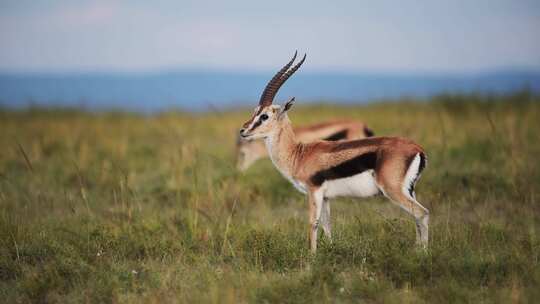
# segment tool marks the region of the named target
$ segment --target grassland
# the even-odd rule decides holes
[[[322,242],[316,257],[309,253],[307,243],[307,207],[303,196],[278,174],[269,161],[260,161],[243,175],[234,170],[235,132],[251,111],[247,110],[204,114],[166,113],[150,116],[117,112],[95,113],[61,110],[0,111],[0,303],[43,302],[143,303],[186,302],[234,303],[243,302],[298,303],[308,302],[423,303],[501,303],[536,302],[540,296],[540,98],[525,92],[506,97],[442,96],[425,103],[412,101],[386,102],[362,106],[327,106],[297,107],[289,114],[295,124],[306,124],[337,117],[346,117],[365,121],[380,135],[402,135],[413,139],[426,148],[430,162],[417,187],[418,197],[432,212],[430,249],[427,253],[415,250],[413,221],[396,207],[377,197],[365,200],[340,199],[333,202],[334,243]]]

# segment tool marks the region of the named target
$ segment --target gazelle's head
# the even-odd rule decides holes
[[[244,124],[240,131],[240,137],[247,139],[251,139],[266,138],[278,129],[281,121],[286,116],[286,112],[291,108],[294,102],[294,97],[289,100],[285,105],[281,106],[272,104],[273,100],[279,89],[283,84],[303,63],[305,61],[306,55],[294,66],[291,68],[297,55],[296,51],[293,57],[281,70],[277,72],[267,85],[260,98],[259,105],[255,108],[254,113],[250,119]]]

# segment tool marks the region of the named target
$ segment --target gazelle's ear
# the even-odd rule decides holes
[[[280,113],[280,116],[285,113],[291,108],[295,101],[295,97],[292,97],[283,107]]]

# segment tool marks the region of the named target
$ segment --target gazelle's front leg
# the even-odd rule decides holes
[[[324,200],[321,194],[314,191],[310,191],[308,195],[309,210],[310,214],[310,246],[312,253],[316,253],[317,245],[318,229],[320,222],[323,205]]]
[[[321,217],[322,227],[326,237],[327,237],[330,242],[332,242],[331,227],[330,205],[329,199],[325,198],[324,197],[323,204],[323,209]]]

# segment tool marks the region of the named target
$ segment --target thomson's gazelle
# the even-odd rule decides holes
[[[251,118],[245,123],[240,131],[241,136],[248,139],[264,138],[268,152],[276,168],[300,191],[307,194],[309,203],[310,235],[311,250],[315,253],[317,245],[317,233],[320,222],[326,236],[331,239],[330,216],[330,207],[328,199],[341,196],[356,197],[367,197],[381,193],[414,217],[416,222],[417,243],[425,248],[428,244],[428,233],[429,211],[418,202],[415,197],[414,187],[422,171],[426,165],[426,155],[420,146],[409,139],[397,137],[374,137],[360,140],[333,142],[319,141],[305,144],[298,142],[287,114],[294,101],[294,97],[283,106],[272,104],[274,97],[281,86],[302,64],[307,56],[291,68],[296,56],[296,52],[294,57],[271,79],[261,96],[259,104]]]
[[[294,128],[294,132],[298,140],[303,143],[308,143],[317,140],[326,140],[330,141],[349,140],[359,139],[372,136],[374,135],[373,131],[367,127],[364,123],[355,121],[343,120],[331,121],[308,126]],[[259,139],[243,139],[240,135],[237,141],[236,157],[238,170],[244,171],[259,159],[267,157],[268,155],[264,141]]]

